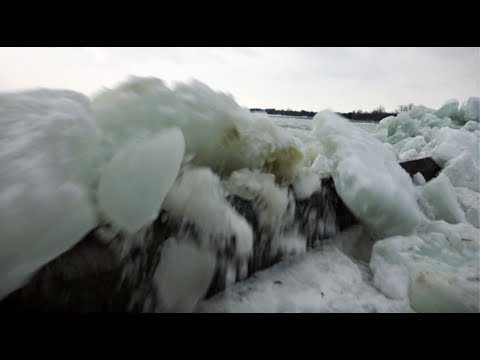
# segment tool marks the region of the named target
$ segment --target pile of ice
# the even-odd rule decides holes
[[[480,111],[480,97],[471,97],[459,107],[459,102],[455,100],[448,100],[438,111],[422,106],[416,106],[407,112],[403,112],[396,116],[387,117],[380,122],[374,134],[375,137],[385,143],[397,156],[400,161],[405,161],[432,156],[437,163],[442,166],[448,161],[465,151],[475,159],[477,167],[480,155],[478,151],[478,132],[480,128],[478,120]]]
[[[460,109],[458,100],[451,100],[436,111],[420,106],[394,117],[382,119],[374,136],[385,141],[387,147],[397,155],[400,161],[431,156],[442,169],[439,176],[427,183],[418,173],[416,177],[416,195],[419,206],[428,221],[417,227],[412,235],[387,238],[377,242],[374,246],[370,265],[374,274],[374,283],[389,297],[399,299],[408,297],[414,311],[480,312],[480,257],[479,248],[480,234],[478,229],[480,220],[480,171],[479,167],[480,151],[480,98],[473,97],[464,102]]]
[[[202,304],[201,311],[288,311],[356,311],[480,312],[480,233],[479,229],[480,193],[479,179],[480,133],[479,124],[480,98],[470,98],[460,108],[457,100],[449,101],[437,111],[419,105],[408,112],[382,120],[372,135],[354,124],[329,111],[319,112],[313,120],[313,129],[301,147],[306,159],[297,174],[303,174],[296,181],[298,195],[308,194],[310,189],[316,189],[308,175],[333,176],[338,194],[360,221],[360,225],[335,236],[332,243],[345,254],[323,250],[266,271],[243,284],[237,284],[218,296]],[[432,156],[442,170],[440,175],[427,183],[420,173],[415,174],[413,181],[398,162]],[[351,258],[350,262],[340,259],[346,255]],[[339,269],[342,262],[350,267]]]
[[[168,240],[157,270],[158,290],[167,310],[190,311],[206,291],[213,275],[217,253],[228,250],[239,273],[232,272],[232,278],[243,278],[253,245],[252,227],[225,198],[228,194],[255,202],[260,225],[273,230],[272,251],[304,253],[306,241],[294,230],[284,233],[279,230],[292,222],[291,200],[286,186],[291,183],[297,199],[306,199],[321,188],[320,178],[332,176],[339,195],[365,228],[378,236],[370,262],[374,284],[385,296],[399,300],[392,309],[403,309],[407,298],[414,311],[445,310],[478,311],[479,269],[479,171],[480,157],[479,98],[469,98],[460,108],[458,101],[449,101],[437,111],[419,106],[408,112],[382,120],[372,135],[330,112],[320,112],[313,121],[314,127],[308,134],[292,132],[275,125],[266,114],[253,113],[237,105],[230,95],[216,92],[197,81],[169,88],[161,80],[153,78],[133,78],[113,89],[106,89],[92,99],[71,91],[39,90],[0,94],[0,276],[0,299],[20,287],[42,266],[72,247],[90,231],[100,225],[108,224],[112,231],[105,240],[121,232],[128,248],[128,242],[139,241],[163,208],[183,222],[182,231]],[[333,289],[339,282],[341,290],[354,283],[352,296],[379,295],[353,263],[346,261],[341,253],[328,251],[307,256],[312,262],[340,261],[317,280]],[[418,174],[413,182],[397,162],[430,156],[442,167],[442,175],[428,183]],[[358,305],[348,300],[343,307],[294,308],[341,311],[369,309],[369,305]],[[300,289],[306,288],[314,268],[298,271]],[[372,310],[391,309],[382,305]],[[320,293],[312,288],[312,297]]]
[[[415,107],[407,113],[383,119],[372,136],[328,111],[317,114],[314,120],[314,131],[321,138],[338,193],[355,215],[383,239],[376,242],[373,248],[370,266],[374,276],[374,285],[391,299],[409,299],[411,307],[416,311],[480,311],[480,252],[479,212],[480,206],[479,160],[480,154],[480,98],[469,98],[460,108],[457,100],[449,101],[437,111],[421,106]],[[442,169],[439,176],[427,183],[420,174],[416,174],[413,183],[397,162],[421,158],[430,156]]]
[[[197,240],[202,251],[214,252],[227,245],[217,242],[213,246],[210,239],[235,238],[235,255],[244,260],[251,253],[252,237],[250,225],[224,199],[226,192],[220,180],[234,171],[249,168],[269,172],[279,183],[292,178],[302,155],[295,145],[295,138],[271,122],[266,114],[254,114],[238,105],[230,95],[216,92],[197,81],[169,88],[159,79],[134,77],[113,89],[106,89],[92,99],[71,91],[39,90],[0,94],[0,262],[0,298],[20,287],[42,266],[70,248],[88,232],[99,225],[106,224],[113,230],[101,233],[106,240],[119,232],[132,241],[138,241],[164,207],[202,232]],[[123,246],[120,255],[128,252],[128,246]]]

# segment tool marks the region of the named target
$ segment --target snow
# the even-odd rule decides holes
[[[368,277],[368,272],[333,246],[326,246],[320,250],[316,250],[302,255],[290,258],[266,270],[255,273],[251,278],[230,287],[225,291],[208,300],[201,302],[196,311],[201,312],[230,312],[241,313],[262,312],[266,313],[279,312],[293,313],[298,312],[411,312],[407,300],[391,300],[383,295],[364,279]]]
[[[182,133],[177,127],[162,132],[145,141],[133,144],[119,151],[111,161],[106,165],[101,174],[98,191],[99,207],[107,219],[115,226],[132,234],[138,231],[143,227],[153,222],[157,217],[162,204],[180,169],[180,165],[183,158],[185,145]]]

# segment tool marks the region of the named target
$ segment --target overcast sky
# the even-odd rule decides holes
[[[446,100],[456,98],[462,101],[470,96],[480,96],[480,48],[337,48],[0,48],[0,91],[11,91],[35,87],[66,88],[82,92],[90,96],[104,86],[111,87],[130,75],[153,76],[164,79],[169,83],[195,78],[215,89],[231,93],[240,105],[250,107],[266,107],[300,109],[316,111],[328,108],[336,111],[367,110],[383,105],[389,110],[393,110],[397,105],[411,102],[437,108]]]

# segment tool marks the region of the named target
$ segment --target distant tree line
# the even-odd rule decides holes
[[[346,113],[340,113],[338,112],[336,113],[350,120],[367,121],[379,121],[386,117],[391,116],[395,116],[399,114],[397,113],[408,111],[415,105],[409,104],[407,105],[400,105],[396,108],[394,112],[387,112],[384,106],[380,106],[376,108],[369,112],[360,110],[350,112]],[[314,117],[317,112],[303,110],[299,111],[295,111],[290,109],[284,110],[279,110],[271,108],[263,109],[256,108],[252,108],[251,111],[254,112],[265,112],[271,115],[280,115],[296,117]]]

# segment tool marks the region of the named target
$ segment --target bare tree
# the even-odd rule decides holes
[[[413,103],[409,103],[411,104],[399,105],[398,107],[395,111],[398,113],[405,112],[407,112],[413,108],[414,104]]]
[[[373,110],[372,113],[378,114],[381,113],[385,113],[386,111],[385,107],[382,105],[380,105],[380,106]]]

